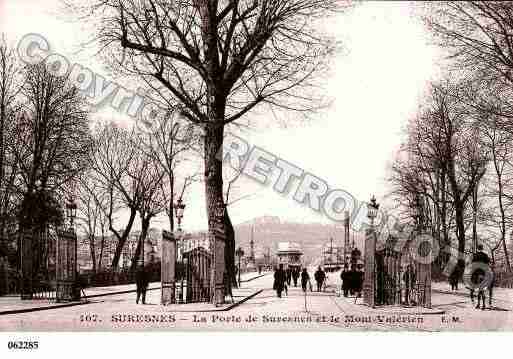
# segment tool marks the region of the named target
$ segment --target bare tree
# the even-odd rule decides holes
[[[166,172],[160,164],[155,161],[154,157],[144,151],[145,147],[142,135],[132,137],[132,145],[138,149],[138,153],[129,167],[128,175],[133,181],[140,200],[138,210],[141,223],[141,231],[135,253],[132,259],[131,268],[135,269],[139,258],[143,252],[148,231],[152,219],[165,210],[168,204],[164,192],[164,183],[166,176]]]
[[[506,270],[510,272],[511,268],[506,240],[506,236],[508,232],[507,226],[510,217],[507,213],[508,207],[508,189],[512,189],[510,185],[512,170],[511,164],[512,156],[512,151],[511,146],[513,138],[512,134],[503,130],[501,124],[497,121],[497,117],[494,116],[482,122],[483,141],[490,154],[493,177],[489,180],[490,184],[487,193],[497,203],[496,207],[499,213],[498,220],[493,220],[496,216],[487,216],[494,221],[499,229],[499,239],[494,247],[496,249],[501,245],[504,253],[506,265]]]
[[[165,0],[98,0],[89,8],[93,17],[100,17],[98,39],[104,48],[112,49],[110,57],[118,59],[119,68],[144,80],[154,92],[155,98],[180,112],[188,120],[203,127],[204,135],[203,149],[206,205],[209,229],[215,234],[218,243],[223,243],[225,231],[224,219],[222,163],[215,158],[223,143],[225,125],[235,122],[262,105],[303,113],[316,110],[324,103],[317,94],[320,86],[316,75],[324,71],[334,44],[320,32],[319,20],[342,6],[338,0],[259,0],[214,0],[175,1]]]
[[[111,264],[113,270],[118,269],[121,254],[134,223],[136,216],[141,204],[141,198],[139,190],[139,184],[140,178],[134,178],[130,176],[131,167],[136,162],[137,150],[133,145],[132,136],[134,136],[134,130],[128,130],[111,123],[99,129],[95,135],[94,149],[90,157],[91,168],[95,177],[102,187],[107,199],[107,205],[106,217],[109,224],[109,230],[116,236],[117,241]],[[121,231],[116,225],[117,220],[116,215],[121,208],[127,209],[129,213],[128,219]]]
[[[23,85],[19,94],[22,110],[15,118],[13,130],[16,134],[9,143],[12,159],[16,164],[16,174],[13,188],[16,189],[19,200],[17,204],[17,216],[19,228],[33,231],[35,240],[31,241],[34,264],[33,268],[35,276],[40,270],[50,244],[48,239],[49,225],[55,227],[61,225],[63,220],[61,196],[67,191],[67,186],[86,166],[87,153],[91,144],[85,101],[76,88],[69,83],[66,78],[53,75],[44,65],[27,65],[22,72]]]
[[[141,144],[141,150],[155,162],[165,173],[165,179],[161,183],[165,187],[163,194],[167,203],[165,211],[169,221],[170,230],[174,231],[174,210],[173,205],[178,198],[182,198],[187,188],[197,180],[198,174],[194,169],[194,155],[200,138],[200,134],[197,128],[187,123],[179,117],[179,113],[170,111],[166,116],[158,117],[156,126],[153,126],[154,130],[150,132],[146,132]]]
[[[10,214],[15,212],[16,198],[13,187],[17,172],[17,164],[10,150],[13,138],[16,134],[13,130],[16,117],[16,112],[19,108],[18,97],[21,86],[20,75],[20,68],[14,50],[8,46],[4,37],[0,38],[0,247],[6,243],[2,243],[6,238],[6,227],[8,222],[13,223],[16,217]]]
[[[397,161],[392,168],[392,181],[396,198],[406,202],[406,208],[410,209],[409,213],[415,213],[418,221],[423,225],[430,224],[435,236],[442,228],[444,240],[439,243],[444,247],[449,244],[448,231],[454,219],[454,227],[459,253],[465,253],[466,241],[466,231],[475,221],[478,208],[476,204],[472,210],[472,198],[478,183],[485,173],[488,161],[487,151],[482,143],[479,128],[476,123],[474,109],[466,104],[461,93],[461,85],[445,81],[439,84],[432,84],[430,93],[412,126],[407,129],[409,138],[404,150],[405,159]]]
[[[88,243],[92,265],[93,272],[101,271],[103,253],[105,246],[105,235],[108,228],[107,214],[109,209],[107,192],[105,190],[101,182],[97,181],[93,172],[90,170],[83,173],[78,180],[77,192],[75,190],[75,197],[77,200],[78,214],[77,219],[80,225],[83,229]]]
[[[499,93],[503,100],[501,107],[490,106],[486,109],[509,119],[513,118],[513,104],[510,100],[513,88],[513,40],[511,36],[513,29],[513,1],[465,1],[457,2],[445,1],[431,4],[431,11],[426,18],[427,23],[440,40],[439,44],[445,49],[449,51],[451,63],[454,68],[465,71],[467,78],[472,77],[474,81],[481,82],[488,95],[495,96]],[[487,105],[487,101],[477,101],[473,105]]]

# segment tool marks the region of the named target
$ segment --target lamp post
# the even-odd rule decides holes
[[[181,287],[180,296],[180,301],[184,302],[183,301],[184,286],[184,282],[186,271],[185,267],[186,261],[184,261],[183,255],[184,247],[182,231],[181,224],[183,217],[185,207],[186,207],[181,198],[179,198],[176,204],[173,206],[175,210],[175,214],[178,222],[178,231],[180,238],[180,246],[179,257],[182,269],[181,282],[180,289]]]
[[[381,290],[378,288],[376,288],[376,267],[375,263],[376,247],[376,237],[374,227],[374,220],[377,216],[379,205],[376,201],[375,197],[373,195],[370,202],[367,205],[368,213],[367,211],[367,216],[370,220],[370,235],[367,239],[365,246],[366,246],[366,266],[368,266],[368,270],[365,271],[365,279],[364,298],[366,298],[367,303],[371,305],[372,308],[375,308],[375,299],[376,289]],[[369,246],[369,250],[367,250],[367,246]]]
[[[185,205],[182,201],[180,197],[175,205],[174,203],[175,214],[178,224],[178,231],[180,238],[180,258],[181,260],[183,249],[183,242],[182,229],[181,225],[184,213]]]
[[[368,211],[367,216],[371,221],[371,228],[373,229],[374,224],[374,220],[376,217],[378,212],[379,206],[379,205],[376,201],[376,199],[373,195],[371,199],[371,200],[367,205]]]
[[[72,281],[71,300],[80,300],[80,290],[77,285],[78,281],[77,272],[77,257],[78,253],[77,247],[78,247],[76,235],[74,225],[76,217],[77,210],[77,206],[73,198],[69,198],[65,206],[66,210],[66,214],[69,221],[69,229],[73,234],[73,240],[74,238],[73,247],[73,252],[74,256],[72,272]],[[65,244],[68,249],[69,247],[69,242]],[[57,251],[60,249],[57,245]],[[65,255],[69,258],[69,254]]]
[[[244,252],[240,246],[236,251],[235,254],[237,255],[238,259],[238,285],[240,289],[241,279],[241,257],[245,256],[244,255]]]

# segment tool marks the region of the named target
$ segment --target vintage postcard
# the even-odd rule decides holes
[[[378,2],[325,0],[0,0],[0,332],[258,331],[399,331],[428,332],[509,331],[513,329],[513,2]],[[8,340],[8,350],[37,350],[37,340]]]

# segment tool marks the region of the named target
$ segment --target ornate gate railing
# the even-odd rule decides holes
[[[19,239],[21,256],[21,277],[12,276],[9,285],[18,289],[22,300],[40,299],[43,300],[52,300],[56,298],[56,294],[55,289],[56,285],[55,276],[55,246],[54,239],[46,232],[39,232],[26,229],[19,233]],[[19,279],[19,285],[13,283]]]
[[[56,298],[57,302],[80,300],[80,288],[77,287],[77,239],[74,231],[59,231],[57,239],[56,264]]]
[[[384,247],[376,251],[376,297],[375,299],[376,305],[393,305],[401,303],[401,284],[402,280],[401,275],[401,252],[394,250],[394,242],[390,241],[386,241]]]
[[[184,267],[185,271],[185,276],[187,283],[187,289],[186,298],[187,302],[208,302],[211,300],[210,285],[210,280],[212,260],[212,255],[208,251],[201,247],[197,247],[188,252],[184,253],[184,258],[186,259]]]
[[[430,237],[419,240],[420,236],[402,243],[390,236],[385,243],[380,243],[377,250],[376,235],[371,229],[366,232],[365,251],[365,277],[363,289],[364,302],[370,306],[391,305],[402,305],[431,307],[431,268],[430,253],[432,249],[424,245],[429,243]]]
[[[165,305],[179,303],[208,302],[212,301],[212,287],[211,283],[212,269],[214,264],[212,252],[213,247],[208,236],[194,236],[181,234],[175,235],[171,232],[163,231],[162,243],[161,286],[161,303]]]

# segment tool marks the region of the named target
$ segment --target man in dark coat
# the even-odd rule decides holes
[[[317,283],[317,290],[319,293],[322,289],[322,286],[326,276],[325,275],[324,271],[320,268],[322,267],[318,267],[318,270],[315,272],[314,277]]]
[[[288,267],[286,271],[286,281],[288,286],[290,286],[292,278],[292,268],[290,267]]]
[[[274,276],[274,283],[273,288],[276,290],[278,298],[281,298],[282,291],[284,290],[286,279],[286,274],[283,268],[283,264],[280,264],[278,269],[275,271]]]
[[[449,282],[451,287],[451,291],[458,290],[458,285],[460,273],[459,268],[457,265],[452,272],[449,277]]]
[[[310,281],[310,277],[308,273],[306,268],[303,268],[301,275],[301,285],[304,292],[308,291],[307,290],[307,286]]]
[[[300,275],[299,270],[299,268],[294,268],[292,273],[292,277],[294,284],[295,287],[297,287],[297,285],[298,279]]]
[[[140,297],[142,300],[142,304],[147,304],[145,303],[146,297],[146,292],[148,287],[149,281],[148,275],[147,271],[145,267],[139,267],[136,273],[136,286],[137,292],[136,305],[137,303],[138,305]]]
[[[347,265],[345,265],[343,271],[342,271],[340,276],[342,281],[342,289],[344,297],[348,297],[350,286],[350,273]]]
[[[484,310],[486,305],[485,302],[486,298],[485,291],[486,287],[488,287],[493,283],[486,283],[487,271],[482,267],[487,267],[489,272],[491,270],[489,267],[490,263],[490,259],[488,255],[483,251],[483,246],[478,244],[477,248],[477,252],[473,254],[472,259],[472,265],[479,265],[471,272],[471,280],[473,285],[477,286],[478,290],[478,301],[476,309],[480,308]],[[472,287],[471,292],[471,298],[473,302],[474,290]],[[482,307],[479,305],[482,299]]]

